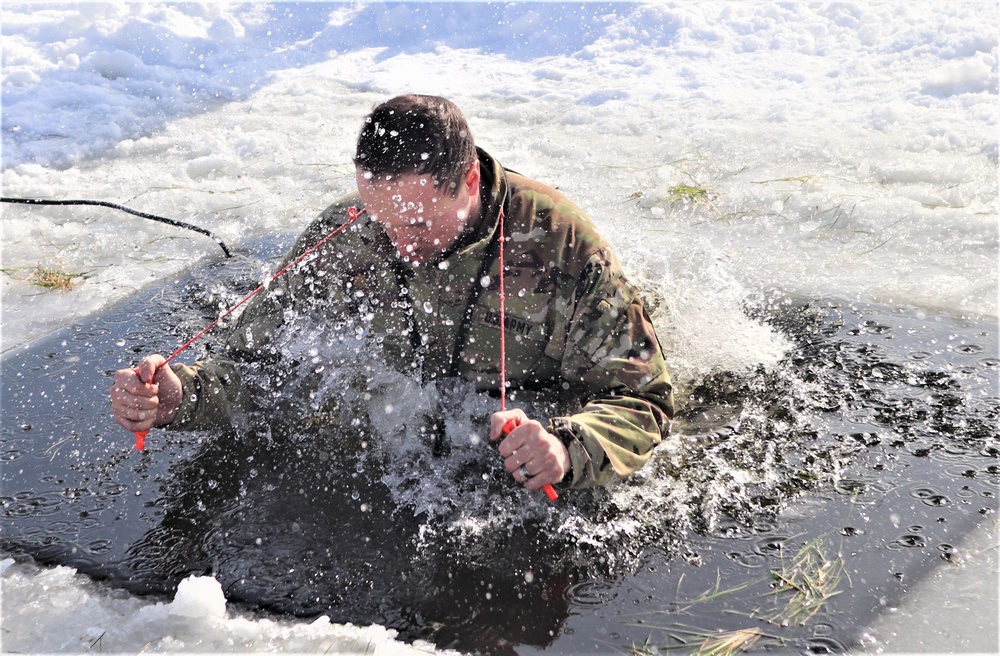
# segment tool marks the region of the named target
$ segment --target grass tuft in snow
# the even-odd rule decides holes
[[[685,184],[681,184],[669,188],[668,191],[672,203],[691,204],[705,203],[710,201],[708,190],[703,187]]]
[[[60,266],[48,266],[39,264],[25,273],[23,269],[3,269],[4,273],[16,279],[41,288],[47,291],[55,291],[68,292],[76,288],[79,283],[91,277],[91,272],[71,272]]]

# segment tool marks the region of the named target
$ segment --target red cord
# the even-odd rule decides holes
[[[347,209],[347,221],[332,231],[289,264],[272,276],[270,282],[272,282],[283,275],[356,220],[364,210],[359,211],[353,206]],[[268,282],[257,288],[224,313],[185,343],[166,359],[162,366],[168,363],[220,322],[267,287]]]
[[[320,240],[289,264],[272,276],[270,282],[272,282],[283,275],[356,220],[365,211],[352,206],[347,211],[347,220]],[[242,299],[228,310],[173,352],[159,367],[166,365],[224,319],[267,287],[267,283],[261,285]],[[134,431],[136,439],[136,450],[144,450],[145,438],[149,431]],[[138,377],[138,369],[135,373]]]
[[[505,249],[504,212],[501,204],[499,215],[499,295],[500,352],[500,411],[506,411],[506,369],[505,346],[505,291],[504,282],[505,274],[504,253]],[[558,500],[558,495],[551,484],[547,484],[540,488],[550,501]],[[502,434],[506,436],[518,426],[513,419],[505,423],[501,430]]]
[[[499,313],[500,343],[500,411],[506,411],[506,368],[505,345],[505,296],[504,275],[505,269],[504,254],[505,250],[504,213],[502,204],[499,213]]]

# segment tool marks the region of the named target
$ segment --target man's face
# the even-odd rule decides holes
[[[416,266],[433,261],[459,238],[470,218],[475,218],[479,209],[479,181],[478,162],[454,196],[435,186],[431,177],[426,175],[374,176],[360,168],[356,170],[357,186],[366,210],[370,217],[381,225],[403,259]]]

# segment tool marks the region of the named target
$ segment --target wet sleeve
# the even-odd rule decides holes
[[[216,361],[204,362],[200,361],[192,365],[177,364],[170,366],[181,381],[184,397],[175,419],[166,427],[170,430],[194,430],[223,426],[229,423],[234,413],[234,406],[239,403],[240,380],[238,367],[232,362]]]
[[[229,425],[237,411],[247,407],[243,386],[243,369],[253,363],[274,361],[277,355],[272,346],[272,338],[283,322],[284,310],[279,294],[262,294],[252,299],[228,336],[224,352],[217,358],[196,362],[192,365],[174,364],[170,366],[182,383],[181,404],[173,422],[166,427],[171,430],[195,430],[215,428]]]
[[[668,432],[674,413],[672,387],[659,342],[636,289],[627,281],[610,253],[602,251],[591,258],[568,304],[569,308],[562,359],[562,378],[571,385],[583,387],[589,401],[574,415],[552,418],[549,430],[566,443],[572,462],[571,479],[562,483],[562,487],[579,488],[607,484],[625,477],[642,467]]]

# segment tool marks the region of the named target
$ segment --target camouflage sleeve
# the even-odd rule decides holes
[[[253,361],[266,361],[274,357],[271,347],[271,338],[283,321],[284,309],[280,300],[286,295],[262,293],[252,299],[227,338],[225,353],[216,358],[196,362],[192,365],[174,364],[170,366],[182,382],[182,400],[175,419],[166,427],[171,430],[198,430],[228,425],[237,411],[246,407],[243,385],[242,369]]]
[[[183,393],[181,405],[174,420],[166,428],[170,430],[194,430],[226,425],[230,420],[240,400],[240,381],[239,370],[235,363],[228,361],[198,361],[194,365],[174,364],[170,366],[181,381]]]
[[[669,428],[674,412],[672,386],[654,329],[635,288],[627,281],[610,251],[600,251],[590,259],[570,301],[563,348],[562,375],[565,380],[586,390],[590,399],[579,412],[570,416],[553,418],[550,422],[550,431],[562,439],[569,451],[572,463],[571,478],[561,483],[563,487],[579,488],[606,484],[627,476],[644,465]]]

